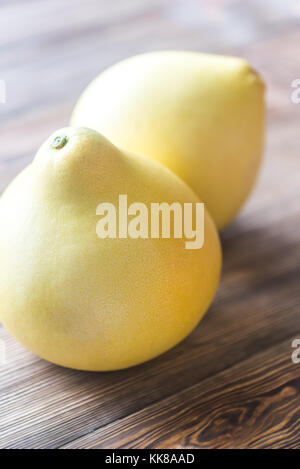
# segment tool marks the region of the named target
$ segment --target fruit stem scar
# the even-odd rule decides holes
[[[51,144],[51,147],[55,149],[60,149],[64,147],[67,143],[68,142],[68,138],[64,135],[60,135],[55,137]]]

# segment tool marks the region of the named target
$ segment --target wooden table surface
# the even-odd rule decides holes
[[[137,53],[156,49],[187,49],[244,56],[261,72],[267,84],[268,120],[266,155],[259,180],[251,198],[234,224],[222,234],[224,265],[221,285],[214,303],[198,328],[179,346],[149,363],[124,371],[108,373],[86,373],[64,369],[45,362],[24,349],[0,326],[0,338],[6,349],[6,363],[0,366],[0,448],[300,448],[300,366],[291,361],[293,339],[300,337],[300,106],[291,102],[291,82],[300,77],[300,8],[298,0],[206,0],[25,0],[0,0],[0,79],[5,80],[7,88],[7,102],[0,105],[0,193],[18,172],[31,161],[38,147],[51,132],[67,124],[73,106],[80,92],[95,75],[114,62]]]

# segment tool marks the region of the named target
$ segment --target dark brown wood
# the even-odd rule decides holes
[[[271,448],[298,447],[300,442],[300,379],[298,369],[290,360],[290,342],[285,342],[209,378],[170,397],[145,408],[138,412],[104,427],[65,446],[65,448],[161,448]]]
[[[299,34],[300,12],[297,1],[287,0],[283,3],[266,0],[261,10],[261,1],[209,2],[194,0],[72,0],[26,0],[9,0],[0,2],[0,79],[5,79],[7,86],[7,104],[0,104],[0,193],[15,175],[31,161],[39,145],[57,128],[67,125],[72,108],[80,92],[93,77],[108,65],[127,56],[153,49],[188,49],[239,55],[248,59],[263,75],[267,84],[268,128],[265,159],[256,190],[235,223],[222,234],[224,253],[224,271],[219,291],[210,311],[196,330],[179,346],[153,361],[132,369],[113,373],[86,373],[60,368],[39,359],[24,349],[0,326],[0,339],[5,343],[7,363],[0,367],[0,448],[28,448],[153,447],[157,448],[198,447],[284,447],[299,448],[299,386],[300,366],[291,362],[291,341],[300,335],[300,185],[299,134],[300,106],[291,102],[292,81],[300,77]]]

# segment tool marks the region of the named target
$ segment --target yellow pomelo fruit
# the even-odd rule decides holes
[[[255,180],[262,157],[264,130],[264,85],[260,78],[243,59],[231,57],[172,51],[174,52],[155,52],[134,57],[117,64],[102,73],[90,85],[79,100],[71,120],[72,125],[86,126],[97,130],[121,148],[150,157],[168,167],[188,183],[206,204],[219,229],[225,227],[237,214],[250,192]]]
[[[122,152],[95,131],[82,128],[66,128],[57,132],[44,143],[32,163],[13,181],[0,200],[0,280],[1,320],[9,331],[25,346],[41,357],[62,366],[87,370],[111,370],[125,368],[148,360],[171,348],[189,334],[203,316],[212,300],[218,284],[221,264],[221,250],[216,228],[208,213],[205,213],[205,238],[203,248],[191,250],[185,248],[185,239],[151,239],[114,238],[101,239],[95,234],[99,216],[95,215],[98,205],[105,202],[118,206],[119,194],[128,195],[128,204],[141,201],[145,205],[156,202],[198,203],[199,199],[185,183],[163,166],[149,159]]]

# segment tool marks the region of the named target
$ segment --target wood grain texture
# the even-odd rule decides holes
[[[71,110],[80,92],[95,75],[112,63],[133,54],[156,49],[188,49],[240,55],[249,60],[262,74],[267,82],[268,124],[266,156],[255,192],[235,223],[222,234],[224,253],[224,270],[220,288],[213,305],[200,326],[179,346],[157,359],[133,369],[110,373],[83,373],[54,366],[25,351],[0,325],[0,338],[6,346],[6,364],[0,367],[0,448],[28,448],[153,447],[157,448],[198,447],[284,447],[299,448],[299,386],[300,368],[291,361],[291,341],[300,335],[300,189],[299,132],[300,106],[291,103],[291,82],[300,77],[299,34],[300,9],[297,1],[266,0],[262,9],[261,1],[221,0],[209,1],[187,0],[71,0],[1,0],[0,5],[0,77],[7,83],[7,104],[0,104],[0,193],[22,168],[30,162],[42,141],[57,128],[67,125]]]
[[[263,448],[267,446],[271,448],[298,447],[300,440],[300,378],[297,369],[286,353],[290,345],[287,341],[234,366],[174,395],[125,418],[104,427],[65,446],[66,449],[79,448],[146,448],[150,446],[154,448]]]

